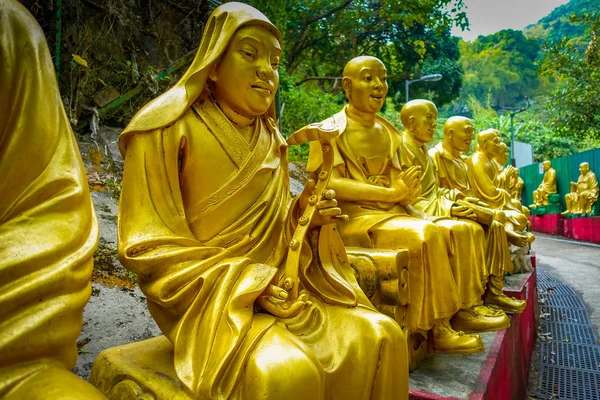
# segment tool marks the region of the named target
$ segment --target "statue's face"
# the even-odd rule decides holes
[[[468,150],[470,146],[473,139],[474,126],[471,121],[467,119],[468,120],[458,122],[454,124],[454,128],[450,134],[450,142],[453,149],[463,152]]]
[[[580,174],[585,175],[589,170],[589,165],[585,164],[581,164],[579,168]]]
[[[499,135],[496,134],[492,136],[487,140],[485,148],[485,152],[489,155],[493,157],[502,157],[501,152],[502,154],[503,150],[501,144],[502,143]]]
[[[502,143],[500,145],[499,155],[496,158],[499,163],[503,165],[507,163],[509,158],[509,154],[507,146]]]
[[[412,110],[412,114],[409,118],[409,133],[418,141],[422,143],[427,143],[431,141],[435,132],[437,125],[437,119],[438,113],[437,108],[432,104],[426,103],[417,106]]]
[[[214,81],[214,95],[219,103],[226,106],[246,118],[253,118],[265,114],[274,100],[279,82],[278,69],[282,51],[279,41],[271,32],[261,26],[247,26],[239,29],[234,35],[219,63],[209,77]]]
[[[368,58],[356,66],[348,77],[351,84],[349,97],[350,105],[358,110],[369,114],[378,112],[383,106],[388,92],[387,75],[387,70],[380,60],[373,58]]]
[[[542,165],[543,165],[543,169],[546,171],[551,167],[551,163],[548,161],[544,161]]]

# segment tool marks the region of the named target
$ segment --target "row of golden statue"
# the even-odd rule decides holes
[[[598,201],[599,191],[599,185],[595,173],[590,170],[590,166],[588,162],[584,162],[579,165],[580,177],[579,175],[577,182],[570,182],[570,193],[565,195],[565,201],[566,209],[561,215],[572,215],[591,214],[593,205]],[[544,207],[549,205],[549,195],[557,194],[557,173],[551,165],[551,161],[547,160],[542,163],[544,171],[543,180],[533,194],[534,203],[529,206],[531,208]]]
[[[428,151],[439,113],[433,103],[425,100],[410,101],[401,109],[402,133],[378,114],[387,96],[386,69],[381,60],[368,56],[354,58],[344,67],[342,83],[349,104],[328,120],[302,128],[285,140],[278,129],[273,110],[283,41],[279,30],[258,10],[240,3],[225,3],[210,15],[195,59],[181,79],[169,90],[143,107],[120,135],[119,145],[125,161],[118,224],[118,254],[123,265],[136,274],[150,311],[164,336],[107,350],[97,357],[89,384],[69,372],[75,362],[83,309],[91,292],[92,255],[97,242],[98,230],[81,159],[61,102],[43,31],[16,0],[0,0],[0,86],[0,193],[0,399],[280,399],[407,399],[409,371],[426,352],[470,354],[485,350],[478,332],[503,330],[510,325],[506,312],[522,313],[526,302],[503,295],[504,275],[513,269],[509,244],[523,248],[535,238],[526,232],[528,211],[518,200],[518,170],[505,166],[507,153],[498,131],[491,129],[476,134],[478,148],[470,158],[463,155],[475,137],[472,121],[459,115],[444,122],[444,141]],[[299,196],[290,200],[286,147],[310,141],[310,156],[306,167],[312,178]]]

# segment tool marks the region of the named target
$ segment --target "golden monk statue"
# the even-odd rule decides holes
[[[513,198],[513,199],[521,201],[522,197],[522,193],[524,186],[524,180],[520,177],[518,168],[515,169],[516,173],[513,176],[511,180],[510,186],[510,190],[509,192]]]
[[[468,167],[462,152],[467,151],[470,147],[473,137],[474,127],[472,121],[465,117],[455,116],[448,119],[444,125],[444,141],[431,149],[429,153],[437,169],[440,186],[446,189],[457,190],[464,196],[472,198],[471,202],[479,199],[473,199],[474,194],[471,188],[468,176]],[[494,216],[492,221],[483,219],[481,214],[477,214],[477,221],[487,226],[486,233],[489,273],[488,292],[500,294],[503,292],[505,274],[513,270],[508,242],[520,247],[525,246],[528,242],[528,235],[518,233],[506,227],[506,217],[503,211],[491,209],[486,203],[476,202],[482,213]],[[492,261],[497,257],[501,262]],[[506,161],[501,157],[498,162]]]
[[[341,133],[334,143],[334,167],[330,185],[336,192],[340,208],[351,217],[348,222],[338,222],[338,229],[346,245],[373,248],[393,249],[404,248],[409,249],[409,282],[410,294],[405,327],[410,334],[431,331],[433,338],[433,351],[441,353],[471,353],[483,350],[483,344],[478,336],[455,331],[448,322],[454,315],[453,324],[462,330],[475,331],[499,330],[509,326],[505,313],[491,310],[481,305],[482,283],[487,278],[483,251],[476,253],[468,240],[460,243],[461,248],[451,254],[451,263],[441,228],[432,222],[410,216],[407,211],[420,192],[420,167],[413,167],[402,173],[400,162],[401,135],[386,119],[376,115],[384,103],[388,88],[386,81],[387,71],[382,62],[375,57],[363,56],[352,60],[344,67],[342,84],[350,104],[325,122],[339,127]],[[306,170],[315,175],[321,170],[323,156],[319,147],[312,143]]]
[[[420,197],[413,203],[415,208],[424,213],[433,220],[443,233],[449,252],[450,261],[456,278],[457,270],[483,270],[481,281],[471,281],[470,285],[483,293],[485,289],[485,304],[505,310],[520,313],[526,305],[524,301],[511,298],[503,294],[503,271],[511,271],[511,261],[503,225],[487,220],[488,230],[487,238],[483,228],[476,220],[485,216],[478,211],[482,208],[477,203],[478,199],[469,197],[461,191],[461,187],[450,189],[440,186],[436,166],[425,145],[431,141],[437,125],[437,108],[432,102],[425,100],[413,100],[405,104],[401,110],[400,117],[405,129],[402,135],[402,140],[400,161],[404,170],[418,164],[422,169]],[[463,136],[453,138],[466,144],[473,132],[463,120]]]
[[[527,229],[529,210],[522,206],[521,202],[514,199],[507,190],[507,183],[515,172],[515,168],[510,165],[500,170],[500,163],[495,159],[499,156],[501,161],[505,161],[505,151],[502,146],[499,130],[489,129],[478,133],[477,137],[478,145],[476,151],[466,159],[469,181],[472,191],[472,195],[487,204],[491,209],[503,211],[507,218],[505,225],[506,229],[521,232]],[[527,235],[530,242],[535,238],[531,235]]]
[[[539,186],[533,193],[534,204],[530,205],[530,209],[531,208],[539,206],[544,206],[548,205],[548,195],[551,194],[557,193],[556,175],[556,171],[551,167],[551,163],[548,159],[542,163],[542,165],[545,172],[542,183]]]
[[[231,2],[218,7],[210,16],[194,61],[176,85],[140,110],[121,134],[119,143],[125,160],[119,219],[119,257],[124,266],[136,273],[154,319],[174,348],[174,372],[191,399],[407,399],[408,393],[407,340],[397,323],[375,310],[358,286],[332,218],[341,214],[332,193],[316,205],[319,211],[311,221],[299,218],[307,204],[315,205],[312,180],[301,196],[290,203],[286,144],[275,123],[274,98],[279,84],[278,69],[282,51],[282,38],[277,28],[261,13],[248,5]],[[300,248],[298,281],[281,280],[289,253]],[[290,240],[295,227],[313,224],[309,234],[301,243]],[[299,286],[298,297],[291,294]]]
[[[565,195],[566,211],[562,213],[563,215],[570,214],[576,214],[591,213],[593,204],[597,201],[599,192],[598,182],[595,174],[590,169],[589,162],[582,162],[579,167],[580,175],[577,182],[570,182],[571,193]]]
[[[42,399],[60,400],[99,399],[105,398],[95,388],[71,372],[77,360],[76,341],[81,331],[83,310],[91,293],[92,256],[98,240],[98,228],[80,155],[62,104],[51,57],[42,30],[32,16],[18,1],[0,0],[0,270],[0,399],[7,400]]]

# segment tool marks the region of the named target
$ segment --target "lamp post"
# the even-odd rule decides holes
[[[409,99],[409,85],[416,82],[427,81],[438,81],[442,79],[442,75],[440,74],[428,74],[430,75],[425,75],[418,79],[412,80],[405,80],[405,93],[406,103],[408,103]]]

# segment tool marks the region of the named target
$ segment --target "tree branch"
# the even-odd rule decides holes
[[[348,0],[346,1],[340,5],[328,11],[307,20],[305,26],[307,26],[324,18],[326,18],[330,16],[336,12],[348,6],[352,1],[353,0]]]

